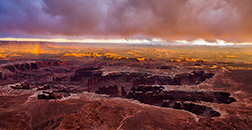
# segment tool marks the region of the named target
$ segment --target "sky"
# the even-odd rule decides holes
[[[186,41],[201,39],[208,42],[212,42],[219,40],[227,42],[244,43],[252,43],[252,0],[0,0],[0,38],[10,37],[19,38],[56,38],[79,39],[112,39],[148,39],[157,38],[169,41],[171,40]]]

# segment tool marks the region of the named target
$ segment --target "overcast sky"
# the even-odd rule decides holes
[[[40,37],[49,38],[63,37],[68,38],[154,38],[160,38],[168,40],[193,40],[202,38],[208,41],[213,41],[219,39],[231,42],[252,42],[252,0],[0,0],[0,37],[25,37],[36,38]]]

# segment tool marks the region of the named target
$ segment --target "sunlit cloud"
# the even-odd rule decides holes
[[[8,37],[10,38],[0,38],[0,41],[18,41],[37,42],[47,42],[66,43],[116,43],[135,44],[143,44],[162,45],[198,45],[217,46],[223,46],[242,45],[252,45],[252,43],[246,42],[235,43],[233,42],[225,42],[227,41],[217,39],[213,42],[209,42],[203,39],[199,39],[191,41],[187,40],[181,40],[167,41],[163,39],[157,38],[152,38],[151,40],[143,39],[68,39],[64,38],[50,39],[30,38],[12,38]],[[38,51],[40,50],[35,50]]]
[[[246,42],[240,42],[236,43],[232,42],[225,42],[227,41],[217,39],[213,42],[209,42],[203,39],[199,39],[191,41],[183,40],[176,40],[175,43],[185,45],[201,45],[216,46],[226,46],[241,45],[252,45],[252,43]]]
[[[148,43],[152,42],[150,40],[142,39],[75,39],[77,40],[69,39],[60,38],[56,39],[47,39],[31,38],[0,38],[0,41],[21,41],[38,42],[58,42],[58,43],[62,42],[62,43],[66,42],[83,43]]]

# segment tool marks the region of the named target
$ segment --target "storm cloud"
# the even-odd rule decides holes
[[[234,42],[252,42],[252,0],[59,0],[0,0],[0,36],[33,37],[37,37],[39,36],[53,38],[58,36],[67,37],[113,37],[131,38],[132,37],[142,36],[160,38],[171,40],[193,40],[201,38],[210,41],[217,39]]]

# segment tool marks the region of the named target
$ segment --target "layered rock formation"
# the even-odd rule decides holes
[[[199,105],[192,102],[175,101],[173,100],[163,100],[162,108],[163,107],[168,107],[176,109],[183,109],[191,112],[196,114],[197,115],[209,117],[217,117],[221,115],[221,114],[213,109],[213,108],[202,105]]]
[[[115,86],[104,87],[106,86],[99,88],[96,92],[96,93],[101,94],[106,94],[114,97],[117,96],[118,96],[118,89],[117,85],[113,85]]]
[[[31,70],[32,70],[44,67],[53,66],[67,65],[69,64],[68,62],[58,61],[40,61],[36,62],[26,63],[21,63],[10,65],[3,66],[0,68],[5,69],[7,69],[12,72],[20,71]]]
[[[140,85],[156,85],[154,84],[163,85],[189,85],[198,84],[204,81],[209,78],[213,77],[215,75],[212,73],[206,73],[203,71],[194,71],[191,73],[185,73],[179,74],[174,77],[173,78],[169,76],[151,75],[146,73],[126,72],[110,73],[104,76],[101,76],[102,73],[98,71],[89,70],[85,69],[84,70],[80,69],[82,70],[77,70],[74,76],[72,78],[71,76],[71,81],[81,81],[82,76],[83,77],[90,77],[88,81],[88,85],[90,86],[94,86],[96,84],[100,82],[116,81],[121,81],[128,82],[132,84],[132,87],[137,87]]]
[[[101,71],[96,71],[99,69],[97,68],[89,67],[91,68],[83,68],[76,70],[74,76],[73,75],[70,79],[70,81],[82,81],[82,78],[85,77],[100,77],[102,73]]]
[[[132,87],[130,92],[128,93],[127,98],[132,98],[138,100],[143,103],[147,103],[148,104],[161,106],[165,107],[169,107],[177,109],[183,109],[189,111],[198,115],[205,116],[213,117],[214,116],[220,116],[220,113],[207,106],[195,104],[196,103],[200,103],[201,101],[213,103],[222,103],[229,104],[236,101],[233,97],[230,97],[230,94],[225,92],[216,92],[208,91],[210,92],[192,91],[193,92],[185,91],[176,91],[178,90],[168,91],[164,90],[164,87],[160,86],[140,86],[136,88]]]

